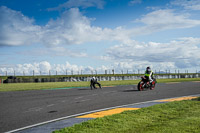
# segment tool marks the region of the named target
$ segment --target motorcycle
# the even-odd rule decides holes
[[[154,78],[152,83],[149,82],[145,77],[146,76],[143,76],[142,75],[141,80],[138,84],[138,90],[141,91],[149,89],[152,90],[155,88],[156,83],[157,83],[155,78]]]

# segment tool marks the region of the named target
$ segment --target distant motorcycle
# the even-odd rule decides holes
[[[155,88],[156,83],[157,83],[155,78],[154,78],[152,83],[151,83],[148,81],[147,80],[144,75],[143,77],[142,75],[141,80],[138,84],[138,90],[141,91],[149,89],[152,90]]]

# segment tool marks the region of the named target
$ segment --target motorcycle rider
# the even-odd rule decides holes
[[[90,86],[92,91],[92,88],[96,89],[95,84],[98,84],[99,88],[103,89],[101,87],[101,85],[98,81],[97,83],[97,78],[96,77],[92,77],[91,81],[90,79]]]
[[[149,66],[146,68],[145,74],[146,75],[144,75],[147,80],[147,83],[149,80],[150,84],[153,82],[154,77],[153,76],[153,72]]]

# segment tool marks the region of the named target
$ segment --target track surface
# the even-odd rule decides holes
[[[168,98],[183,96],[191,95],[200,94],[200,82],[185,82],[181,83],[169,83],[165,84],[163,83],[157,84],[155,90],[141,91],[143,92],[137,91],[136,86],[125,86],[105,87],[101,89],[90,90],[89,88],[80,88],[53,90],[22,91],[12,92],[0,92],[0,132],[4,132],[27,126],[46,121],[58,118],[81,113],[104,108],[123,105],[154,100]]]

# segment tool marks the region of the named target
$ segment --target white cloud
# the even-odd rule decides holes
[[[49,70],[51,70],[51,66],[49,62],[45,61],[41,62],[40,62],[38,67],[40,68],[40,71],[47,72]]]
[[[118,40],[119,41],[129,41],[130,34],[131,32],[121,27],[118,27],[114,29],[105,28],[103,29],[100,27],[96,27],[91,25],[91,19],[88,18],[82,15],[78,8],[71,8],[70,10],[63,12],[62,16],[56,20],[51,20],[46,26],[41,29],[43,29],[41,34],[40,34],[42,38],[41,41],[48,46],[68,45],[75,44],[81,44],[89,42],[95,42],[107,40],[108,41]]]
[[[176,14],[174,10],[160,10],[154,11],[145,15],[141,18],[135,21],[145,25],[140,27],[127,29],[119,26],[114,29],[103,28],[90,25],[92,20],[81,13],[78,8],[72,8],[62,13],[61,17],[50,21],[44,26],[40,26],[34,25],[34,20],[31,19],[25,16],[21,13],[4,7],[0,7],[0,10],[4,13],[0,13],[1,22],[0,23],[0,45],[12,45],[10,46],[24,45],[36,43],[44,44],[47,48],[41,52],[47,54],[51,52],[55,52],[54,55],[61,56],[66,55],[65,53],[72,57],[87,57],[87,54],[78,50],[76,51],[66,48],[67,45],[82,44],[89,42],[110,41],[117,41],[121,43],[121,45],[116,45],[107,50],[107,55],[101,58],[117,62],[110,66],[101,66],[97,69],[103,71],[103,68],[113,68],[130,69],[131,67],[136,68],[143,68],[144,66],[153,64],[155,66],[177,68],[185,68],[194,67],[200,65],[199,48],[199,38],[182,38],[179,40],[172,41],[166,44],[154,42],[144,43],[131,40],[131,37],[138,35],[143,35],[164,30],[182,28],[188,28],[200,25],[200,20],[196,20],[190,19],[188,14]],[[21,71],[23,70],[27,73],[31,73],[34,68],[36,73],[42,70],[42,64],[45,69],[45,66],[49,63],[23,64],[16,67],[16,71]],[[47,66],[53,70],[66,71],[63,69],[73,69],[74,71],[83,70],[96,70],[90,67],[87,68],[75,65],[68,64],[68,68],[64,65]],[[2,67],[1,71],[8,70],[12,72],[14,68],[6,68]],[[136,62],[134,63],[126,63],[128,62]]]
[[[88,42],[93,42],[105,40],[128,40],[129,36],[127,36],[127,31],[121,27],[117,27],[117,28],[112,30],[107,28],[103,29],[99,27],[91,26],[90,19],[82,15],[78,8],[73,8],[69,10],[62,13],[61,17],[55,20],[51,20],[44,26],[38,26],[33,24],[34,21],[25,16],[19,12],[10,9],[6,7],[1,7],[0,9],[3,13],[0,14],[1,21],[0,34],[0,38],[2,38],[0,41],[0,45],[9,45],[14,46],[31,44],[38,43],[42,44],[48,47],[56,47],[62,45],[80,44]]]
[[[55,46],[57,47],[41,48],[32,48],[28,50],[26,49],[23,51],[17,52],[18,55],[29,56],[29,57],[32,56],[40,58],[45,56],[52,57],[60,56],[63,57],[84,57],[84,58],[88,56],[89,55],[85,52],[83,52],[84,50],[76,48],[77,49],[70,49],[65,47],[59,46]]]
[[[22,74],[28,75],[32,75],[34,70],[34,74],[36,75],[40,75],[40,72],[43,75],[48,75],[50,70],[50,73],[53,75],[55,75],[57,70],[57,74],[64,74],[64,75],[66,74],[66,70],[68,71],[68,75],[69,73],[70,75],[72,70],[75,74],[79,73],[77,72],[85,69],[81,66],[75,65],[68,62],[67,62],[64,64],[51,64],[47,61],[43,61],[41,62],[36,62],[28,64],[29,63],[22,64],[18,64],[14,66],[6,67],[0,67],[0,71],[1,75],[5,75],[6,71],[8,75],[14,75],[14,71],[16,75],[24,75]]]
[[[83,16],[82,15],[77,8],[73,8],[68,11],[65,11],[62,15],[61,17],[56,20],[51,20],[43,29],[43,31],[42,36],[43,36],[42,40],[45,44],[50,45],[55,45],[53,46],[64,44],[64,45],[73,44],[80,44],[87,41],[89,42],[98,39],[96,33],[102,32],[102,29],[97,27],[91,27],[90,25],[90,21],[87,17]],[[94,36],[94,38],[92,37],[90,36]]]
[[[3,45],[7,45],[14,46],[31,44],[37,42],[37,40],[38,34],[40,30],[40,26],[34,25],[34,20],[29,18],[25,16],[20,12],[15,11],[8,8],[4,6],[1,6],[0,9],[0,46]]]
[[[56,73],[59,75],[64,75],[67,73],[68,75],[73,74],[93,74],[97,73],[100,74],[104,74],[107,69],[107,73],[112,73],[113,68],[115,71],[115,73],[121,73],[121,70],[126,70],[128,69],[133,72],[133,68],[136,72],[137,69],[146,69],[143,66],[134,64],[135,63],[129,63],[125,62],[115,63],[109,66],[107,66],[103,65],[96,68],[89,66],[84,66],[86,67],[75,65],[77,64],[71,64],[68,62],[67,62],[64,64],[50,64],[50,63],[46,61],[41,61],[43,62],[36,62],[28,64],[29,63],[22,64],[18,64],[14,66],[5,67],[1,66],[0,69],[0,74],[2,75],[6,75],[7,72],[7,75],[14,75],[14,74],[19,76],[22,75],[33,75],[33,71],[34,73],[34,75],[38,75],[42,74],[43,75],[47,75],[51,74],[52,75],[56,75]],[[143,61],[143,65],[145,64]],[[137,65],[137,68],[136,67]]]
[[[77,49],[75,50],[70,50],[66,48],[62,47],[54,47],[49,49],[48,48],[47,52],[50,56],[52,54],[50,53],[55,53],[54,56],[67,56],[70,57],[68,56],[73,57],[87,57],[87,53],[81,52],[82,51]]]
[[[51,64],[47,61],[44,61],[40,62],[28,63],[22,64],[18,64],[13,66],[9,66],[3,67],[5,66],[0,66],[0,74],[5,76],[7,71],[7,75],[14,75],[14,73],[19,76],[22,75],[33,75],[33,71],[35,75],[41,75],[39,74],[46,75],[50,75],[48,74],[55,75],[56,75],[56,71],[58,75],[64,75],[67,73],[68,75],[73,74],[94,74],[97,72],[98,73],[105,73],[105,70],[114,69],[110,66],[111,67],[102,65],[96,68],[89,66],[80,66],[75,64],[71,64],[68,62],[67,62],[64,64]]]
[[[90,22],[91,20],[80,13],[79,9],[73,8],[69,10],[62,13],[61,17],[55,20],[51,20],[44,26],[38,26],[33,24],[35,21],[26,17],[20,12],[15,11],[3,6],[0,8],[1,12],[0,17],[1,21],[0,22],[0,45],[8,45],[13,46],[33,44],[37,42],[46,46],[56,47],[60,45],[81,44],[87,42],[91,42],[105,40],[109,40],[111,36],[116,36],[118,32],[120,33],[124,29],[116,28],[113,33],[113,29],[106,29],[108,28],[103,29],[99,27],[91,26]],[[122,39],[120,34],[118,39]]]
[[[173,0],[175,1],[171,1],[171,3],[172,5],[181,6],[185,8],[185,9],[196,10],[200,10],[200,1],[198,0]]]
[[[190,37],[188,38],[181,38],[177,40],[172,41],[168,43],[160,43],[152,42],[146,43],[134,41],[130,42],[132,43],[126,44],[116,45],[108,49],[105,58],[117,62],[120,66],[125,65],[124,67],[128,68],[127,61],[131,68],[135,65],[139,68],[139,65],[144,66],[144,61],[146,65],[147,66],[153,64],[153,65],[159,67],[163,65],[161,64],[165,64],[167,67],[176,68],[187,68],[198,67],[200,64],[200,38],[194,38]]]
[[[138,19],[134,22],[137,22],[145,24],[143,27],[139,27],[135,29],[133,29],[133,33],[136,34],[142,35],[145,34],[152,34],[150,33],[166,30],[171,29],[188,28],[194,27],[200,25],[200,20],[197,20],[189,19],[189,14],[177,14],[172,10],[168,10],[168,9],[166,10],[157,10],[152,12],[145,15],[140,19]]]
[[[48,8],[48,11],[60,10],[63,9],[78,8],[82,8],[95,7],[96,7],[100,9],[104,9],[103,8],[105,4],[104,0],[68,0],[68,1],[63,4],[62,4],[57,7],[52,8]]]
[[[0,25],[1,23],[0,30],[0,45],[13,45],[11,46],[24,45],[38,43],[45,45],[47,47],[60,47],[63,45],[68,45],[81,44],[90,42],[109,41],[118,41],[123,43],[127,43],[131,42],[131,37],[139,35],[151,34],[151,33],[169,29],[188,28],[200,25],[200,20],[195,20],[189,19],[189,16],[184,14],[181,15],[175,14],[173,10],[158,10],[144,15],[141,19],[137,19],[136,22],[143,23],[144,26],[133,28],[126,29],[126,28],[120,26],[115,28],[116,29],[103,28],[91,25],[91,19],[86,17],[80,12],[78,8],[72,8],[62,13],[61,17],[60,17],[55,20],[51,20],[44,26],[38,26],[33,24],[33,20],[26,17],[21,13],[7,8],[2,6],[0,9],[3,13],[0,14],[1,20]]]
[[[160,70],[164,71],[165,70],[173,70],[177,68],[175,67],[173,62],[159,62],[161,63],[155,62],[150,62],[146,61],[142,60],[144,61],[128,61],[130,62],[122,61],[117,61],[113,64],[113,68],[115,68],[115,70],[117,73],[121,73],[123,69],[123,73],[126,73],[127,71],[127,70],[132,73],[144,73],[145,70],[147,66],[150,66],[154,72],[156,71],[158,72]]]

